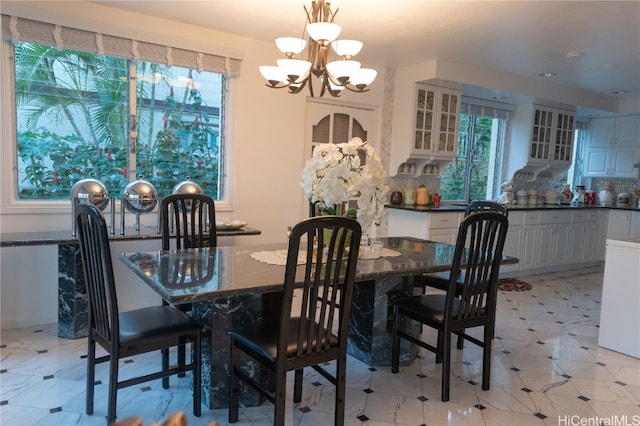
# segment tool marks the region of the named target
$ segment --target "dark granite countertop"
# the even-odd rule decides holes
[[[37,245],[53,245],[69,243],[74,243],[78,240],[72,236],[71,230],[66,231],[23,232],[13,233],[0,233],[0,247],[30,246]],[[114,241],[140,240],[151,239],[161,239],[161,234],[157,230],[157,226],[143,226],[139,235],[132,229],[127,229],[124,236],[119,231],[109,238]],[[237,230],[217,230],[217,237],[253,235],[261,235],[260,230],[245,226]]]
[[[640,211],[640,209],[631,206],[627,207],[613,206],[608,207],[600,206],[573,205],[557,204],[541,204],[528,206],[508,205],[509,210],[555,210],[564,209],[568,210],[587,209],[591,210],[596,209],[619,210],[636,211]],[[421,212],[426,213],[449,212],[465,212],[466,204],[442,204],[438,207],[406,205],[398,205],[386,204],[385,208]]]

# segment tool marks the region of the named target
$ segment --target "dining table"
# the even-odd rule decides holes
[[[256,324],[266,317],[279,313],[288,245],[284,242],[269,244],[234,245],[221,247],[147,252],[121,253],[119,259],[168,303],[176,305],[188,303],[192,305],[191,315],[201,321],[205,330],[202,349],[202,370],[203,401],[211,408],[223,408],[228,406],[229,359],[230,347],[228,332],[233,327]],[[450,271],[453,261],[454,245],[410,237],[390,237],[371,240],[368,245],[360,248],[348,334],[348,354],[372,366],[389,366],[391,362],[391,332],[392,310],[390,302],[395,298],[414,293],[413,279],[423,274]],[[417,354],[417,347],[406,340],[401,347],[401,363],[408,366]],[[256,394],[243,392],[242,404],[257,405],[261,402]],[[401,326],[408,332],[417,336],[421,332],[418,324],[408,323]],[[517,259],[504,255],[502,264],[517,263]]]

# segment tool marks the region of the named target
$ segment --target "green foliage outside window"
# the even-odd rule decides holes
[[[488,174],[490,165],[493,118],[461,114],[457,152],[454,162],[443,170],[440,189],[443,200],[456,200],[465,201],[486,199],[488,186]]]
[[[137,61],[137,142],[130,155],[128,147],[128,60],[72,50],[58,51],[55,47],[19,42],[15,47],[15,69],[17,114],[18,194],[21,199],[66,199],[76,181],[93,177],[104,183],[111,196],[119,196],[131,177],[130,171],[135,168],[137,178],[151,181],[160,196],[169,195],[174,186],[188,177],[202,187],[205,193],[215,198],[219,196],[219,164],[221,160],[219,134],[208,111],[216,109],[207,107],[192,78],[192,71],[188,71],[187,84],[174,88],[170,69],[161,65]],[[213,72],[207,75],[222,78]],[[144,76],[154,76],[151,81]]]

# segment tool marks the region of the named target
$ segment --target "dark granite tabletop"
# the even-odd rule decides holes
[[[286,250],[286,243],[276,244],[249,245],[199,249],[128,253],[124,253],[119,256],[123,263],[166,300],[176,304],[210,300],[220,297],[272,292],[282,288],[285,266],[268,264],[252,259],[251,254],[255,252],[266,251]],[[402,253],[396,257],[383,257],[372,260],[359,260],[356,281],[376,280],[385,277],[415,275],[430,272],[438,272],[450,270],[455,246],[447,244],[408,237],[380,238],[386,248]],[[517,259],[505,256],[503,263],[508,264],[518,263]]]

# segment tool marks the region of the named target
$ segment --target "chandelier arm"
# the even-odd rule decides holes
[[[352,92],[359,93],[369,92],[367,91],[371,90],[365,87],[364,87],[361,89],[357,87],[355,87],[350,84],[347,85],[341,86]]]
[[[308,82],[310,83],[311,81],[310,76],[305,79],[297,86],[289,85],[289,93],[292,94],[296,94],[302,91]]]
[[[264,85],[270,88],[277,89],[285,88],[290,86],[290,84],[286,84],[282,83],[281,85],[276,84],[274,85],[268,82]]]
[[[312,74],[310,74],[307,80],[308,80],[310,96],[313,98],[314,97],[313,82],[311,75]]]

